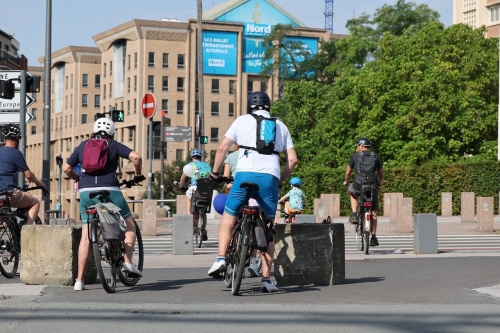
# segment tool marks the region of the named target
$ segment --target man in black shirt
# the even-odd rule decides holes
[[[378,240],[376,236],[377,224],[378,194],[378,189],[382,184],[384,176],[382,165],[382,161],[380,156],[370,151],[371,141],[367,138],[359,138],[356,142],[356,153],[352,154],[346,171],[344,185],[345,186],[349,185],[348,190],[351,202],[352,214],[349,220],[350,224],[357,224],[357,218],[358,198],[360,194],[361,184],[363,174],[374,174],[375,187],[373,195],[372,206],[373,221],[372,224],[372,238],[370,244],[372,246],[378,246]],[[353,169],[356,169],[355,179],[354,183],[349,184],[351,175]]]

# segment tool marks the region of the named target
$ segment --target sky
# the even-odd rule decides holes
[[[164,18],[175,18],[183,22],[196,17],[197,11],[197,0],[87,0],[83,1],[67,0],[52,0],[52,53],[69,45],[96,47],[92,37],[102,32],[134,19],[157,20]],[[29,66],[40,66],[38,59],[45,55],[46,0],[0,0],[1,15],[0,29],[13,35],[20,44],[20,53],[26,55]],[[365,12],[370,15],[374,14],[375,10],[385,4],[394,5],[398,0],[334,0],[334,33],[347,34],[346,21]],[[275,0],[273,1],[307,26],[315,28],[324,28],[325,22],[324,14],[325,10],[325,0]],[[425,4],[440,13],[442,21],[446,27],[452,24],[452,10],[453,0],[411,0],[417,4]],[[203,0],[203,12],[228,0]]]

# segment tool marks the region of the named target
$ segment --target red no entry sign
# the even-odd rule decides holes
[[[142,101],[141,107],[142,113],[144,117],[149,118],[153,117],[154,114],[156,109],[156,100],[153,94],[151,93],[146,93],[143,98]]]

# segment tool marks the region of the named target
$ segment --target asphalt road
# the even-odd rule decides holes
[[[280,292],[272,294],[260,293],[260,278],[247,278],[243,280],[241,296],[232,296],[222,281],[207,277],[207,267],[169,268],[149,268],[137,286],[130,288],[118,284],[117,294],[107,294],[99,284],[90,285],[86,291],[74,292],[72,287],[45,287],[41,296],[14,296],[0,299],[0,332],[33,332],[37,331],[66,332],[101,331],[144,332],[193,332],[260,332],[267,329],[276,332],[331,332],[339,330],[343,332],[498,332],[500,327],[500,298],[478,292],[473,289],[500,285],[500,256],[483,257],[472,254],[468,257],[383,259],[364,257],[346,261],[346,284],[334,286],[280,286]],[[19,277],[9,280],[0,277],[0,291],[8,286],[27,290],[30,286],[20,285]]]

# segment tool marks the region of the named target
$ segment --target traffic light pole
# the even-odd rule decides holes
[[[44,120],[43,133],[43,155],[42,176],[42,180],[46,186],[48,192],[50,193],[50,136],[51,130],[50,126],[51,122],[51,114],[50,110],[51,98],[51,43],[52,21],[52,0],[47,0],[46,5],[46,39],[45,48],[44,71],[44,115],[43,122]],[[45,195],[44,204],[44,210],[50,210],[50,198]],[[75,214],[75,221],[77,218]]]
[[[149,156],[148,161],[148,182],[147,195],[147,199],[150,200],[152,199],[152,172],[153,150],[153,120],[151,116],[149,119],[149,128],[148,149]]]
[[[26,70],[21,70],[20,73],[20,124],[19,122],[21,133],[21,137],[18,144],[18,149],[25,157],[26,135],[26,76]],[[22,188],[25,183],[25,177],[23,172],[18,172],[18,186]]]
[[[160,199],[163,201],[160,201],[160,206],[163,207],[164,203],[163,204],[164,196],[164,161],[165,155],[164,157],[166,143],[165,142],[165,116],[163,110],[162,111],[161,124],[160,129],[161,147],[162,145],[161,151],[160,168],[161,166],[160,175]]]
[[[202,33],[202,0],[197,0],[197,43],[198,55],[197,53],[198,60],[197,64],[198,70],[198,96],[199,106],[200,128],[200,132],[198,136],[200,141],[199,142],[199,148],[201,152],[202,156],[202,161],[205,161],[204,154],[204,146],[201,141],[201,137],[204,133],[204,96],[203,63],[203,56]]]

